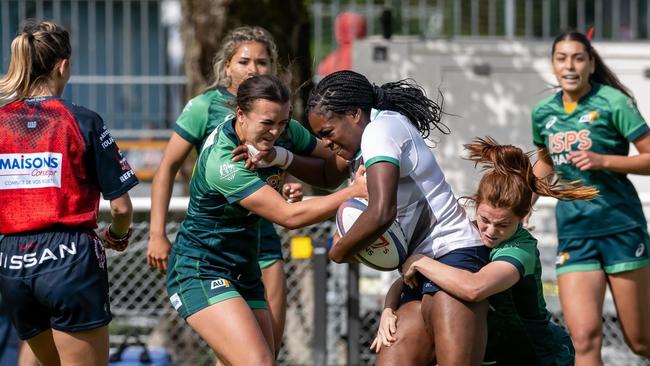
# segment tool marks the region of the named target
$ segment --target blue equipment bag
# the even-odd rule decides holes
[[[123,342],[115,349],[111,349],[109,360],[109,366],[172,366],[172,360],[170,355],[166,350],[161,347],[147,347],[144,343],[140,341],[139,336],[135,333],[131,333],[126,335]],[[133,342],[129,342],[129,338],[133,338]]]

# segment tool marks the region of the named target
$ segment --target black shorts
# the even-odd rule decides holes
[[[473,247],[458,249],[452,251],[436,259],[438,261],[453,267],[469,271],[473,273],[477,272],[488,263],[489,259],[490,248],[482,245]],[[418,272],[416,275],[418,286],[414,288],[404,285],[400,299],[401,304],[411,301],[422,300],[423,295],[427,294],[432,295],[441,290],[443,290]]]
[[[29,339],[50,328],[66,332],[75,332],[93,329],[106,325],[111,321],[107,267],[104,249],[94,231],[62,230],[5,236],[0,242],[0,290],[5,305],[21,339]]]

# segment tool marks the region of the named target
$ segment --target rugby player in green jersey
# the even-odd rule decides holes
[[[235,115],[225,119],[207,138],[197,161],[190,184],[190,200],[187,215],[181,226],[171,251],[167,276],[167,288],[171,304],[187,322],[211,347],[223,363],[231,365],[272,365],[274,361],[274,339],[258,262],[258,250],[261,238],[260,217],[291,229],[317,223],[333,215],[340,204],[351,197],[367,197],[363,168],[359,170],[353,184],[333,194],[291,204],[279,193],[282,170],[291,164],[291,157],[280,166],[260,167],[254,171],[247,169],[245,161],[233,161],[232,150],[241,145],[250,145],[261,151],[276,151],[291,150],[291,145],[310,137],[308,131],[290,120],[289,91],[275,76],[259,75],[243,81],[239,87],[236,99],[237,109]]]
[[[491,249],[490,262],[476,273],[460,270],[425,256],[417,255],[409,257],[403,266],[403,283],[413,288],[423,277],[430,280],[451,295],[465,301],[476,302],[488,298],[490,306],[488,313],[488,339],[484,361],[498,365],[573,365],[574,353],[570,338],[564,329],[551,322],[542,293],[541,273],[542,269],[536,239],[522,227],[522,220],[530,213],[532,192],[562,199],[590,199],[597,193],[596,189],[563,184],[550,184],[535,177],[528,155],[518,148],[511,145],[500,145],[490,137],[465,146],[470,153],[469,158],[487,169],[480,181],[477,193],[470,199],[476,203],[477,224],[483,243]],[[387,298],[377,336],[372,346],[378,352],[382,346],[391,346],[394,342],[412,339],[413,333],[404,336],[405,340],[397,338],[397,318],[394,307],[399,300],[393,294],[393,298]],[[411,358],[428,352],[431,361],[434,346],[429,349],[420,345],[409,355],[405,355],[407,363],[428,358]],[[425,334],[430,330],[421,328],[417,332]]]
[[[171,243],[166,234],[165,228],[167,213],[172,192],[174,178],[193,147],[199,151],[208,135],[222,122],[226,116],[234,114],[234,97],[241,82],[254,75],[276,74],[277,64],[277,48],[272,36],[263,27],[243,26],[234,29],[225,36],[221,48],[215,58],[214,67],[215,80],[204,93],[197,96],[188,102],[178,119],[160,165],[153,179],[151,197],[152,204],[151,211],[150,234],[147,255],[148,264],[164,273],[166,272]],[[262,233],[261,246],[258,260],[260,265],[268,303],[272,319],[276,356],[280,346],[284,328],[286,311],[286,281],[284,273],[280,240],[272,223],[262,219]],[[294,145],[294,152],[317,157],[334,159],[334,154],[325,149],[319,141],[310,136]],[[347,176],[347,169],[339,161],[340,173],[325,177],[330,181],[313,182],[314,173],[302,179],[306,181],[328,187],[337,187]],[[291,200],[299,200],[302,195],[302,186],[298,183],[286,183],[282,191]],[[315,171],[335,172],[336,169],[315,169]]]
[[[591,202],[558,202],[556,210],[558,241],[558,253],[556,265],[561,305],[576,351],[576,365],[601,365],[602,327],[602,314],[606,285],[609,284],[625,340],[635,353],[650,359],[650,262],[647,223],[638,194],[626,174],[650,174],[650,136],[648,125],[640,114],[630,93],[606,66],[585,35],[577,32],[566,32],[555,38],[552,50],[552,68],[562,90],[542,101],[534,109],[532,115],[533,141],[539,148],[535,174],[539,177],[546,177],[556,172],[563,181],[580,180],[583,184],[595,186],[601,194]],[[629,143],[634,144],[639,153],[629,157]]]

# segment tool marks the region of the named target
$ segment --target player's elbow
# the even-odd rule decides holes
[[[395,206],[391,206],[385,207],[379,206],[377,210],[376,209],[374,215],[375,222],[377,222],[382,232],[388,229],[395,220],[397,213],[397,209]]]
[[[329,259],[334,262],[337,263],[344,263],[344,257],[342,253],[338,253],[334,251],[330,251],[328,254]]]
[[[276,224],[280,225],[287,229],[292,230],[298,229],[302,227],[306,226],[307,223],[300,219],[301,218],[297,215],[286,215],[286,216],[278,218],[277,220],[274,220]]]
[[[332,261],[339,264],[344,263],[352,263],[356,262],[354,254],[351,250],[347,249],[348,250],[338,248],[331,250],[328,254],[328,258]]]
[[[110,201],[110,212],[112,217],[124,217],[131,216],[133,211],[132,204],[128,193],[126,193]]]
[[[285,224],[279,224],[289,230],[295,230],[300,228],[304,226],[297,222],[291,221],[293,220],[289,220],[284,223]]]
[[[470,302],[480,302],[486,298],[482,287],[476,284],[466,283],[461,294],[461,299]]]

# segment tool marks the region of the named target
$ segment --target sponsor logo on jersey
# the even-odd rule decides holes
[[[644,243],[640,243],[635,252],[635,257],[640,257],[644,254],[645,250],[645,245]]]
[[[124,183],[125,182],[130,178],[136,174],[131,170],[128,171],[120,176],[120,182]]]
[[[545,128],[547,129],[551,128],[557,121],[559,119],[555,116],[551,116],[547,122],[546,121]]]
[[[38,152],[40,153],[10,154],[0,154],[0,189],[14,189],[56,187],[61,187],[62,157],[62,153],[46,152]]]
[[[221,179],[228,181],[232,180],[235,178],[236,172],[236,168],[233,163],[227,162],[221,165],[219,169],[220,169],[220,175]]]
[[[37,121],[28,121],[27,124],[27,128],[32,129],[36,128],[37,126]]]
[[[586,123],[591,124],[599,118],[599,114],[597,111],[593,111],[581,116],[579,120],[579,123]]]
[[[173,307],[177,310],[182,306],[182,302],[180,296],[177,294],[179,293],[175,293],[169,297],[170,301]]]
[[[59,244],[56,249],[45,248],[41,251],[31,252],[19,255],[15,254],[11,255],[4,252],[0,252],[0,267],[12,270],[19,270],[23,268],[28,268],[40,265],[46,262],[57,261],[62,260],[68,257],[75,256],[77,253],[75,242],[71,242],[69,245],[63,244]]]
[[[103,149],[105,149],[114,144],[114,139],[106,127],[104,125],[103,130],[99,137],[100,144]]]
[[[280,183],[282,182],[282,178],[279,174],[276,174],[269,176],[266,180],[267,185],[278,191],[280,191]]]
[[[565,252],[561,252],[556,258],[556,264],[559,265],[563,265],[566,261],[570,259],[570,254]]]
[[[591,132],[587,129],[576,131],[569,131],[550,134],[548,138],[548,150],[551,155],[554,165],[570,164],[569,157],[569,153],[572,151],[578,151],[589,150],[593,145],[590,136]]]
[[[230,283],[228,280],[222,279],[217,279],[212,281],[211,282],[211,287],[210,285],[211,290],[218,289],[216,288],[226,287],[226,288],[230,287]]]

